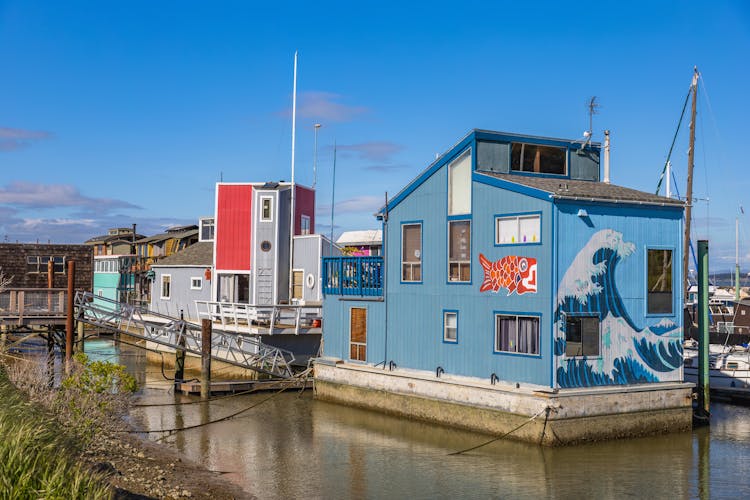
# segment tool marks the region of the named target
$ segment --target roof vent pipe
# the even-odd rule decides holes
[[[610,142],[609,129],[604,131],[605,136],[604,147],[604,175],[603,182],[609,184],[610,182]]]

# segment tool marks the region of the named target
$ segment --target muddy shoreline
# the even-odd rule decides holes
[[[188,460],[166,446],[146,440],[130,433],[109,433],[98,434],[81,454],[80,460],[98,474],[102,474],[115,491],[115,499],[140,499],[144,498],[175,499],[189,498],[226,500],[233,499],[251,499],[255,497],[237,485],[223,478],[220,472],[212,472],[199,464]]]

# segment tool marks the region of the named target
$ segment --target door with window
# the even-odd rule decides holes
[[[360,361],[366,361],[366,348],[367,326],[367,312],[366,308],[360,308],[352,307],[350,310],[350,359]]]

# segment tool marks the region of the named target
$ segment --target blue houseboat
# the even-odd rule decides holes
[[[508,437],[550,445],[688,429],[691,425],[691,384],[682,383],[682,263],[683,202],[610,184],[606,135],[604,179],[600,179],[600,143],[474,130],[449,149],[395,196],[379,211],[384,237],[383,256],[324,258],[324,355],[316,365],[316,397],[494,434],[516,430]]]

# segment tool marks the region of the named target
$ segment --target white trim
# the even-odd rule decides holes
[[[259,197],[259,222],[274,222],[274,212],[275,212],[273,204],[274,196],[263,195]],[[269,214],[268,218],[264,218],[264,201],[269,199]]]
[[[190,289],[193,290],[202,290],[203,281],[203,277],[191,277],[190,280]],[[198,280],[199,284],[199,286],[194,286],[195,279],[196,280]]]
[[[165,300],[171,300],[172,283],[171,280],[172,275],[170,274],[162,274],[160,280],[159,279],[160,287],[160,299]],[[164,295],[164,278],[169,278],[169,295],[167,296]]]

